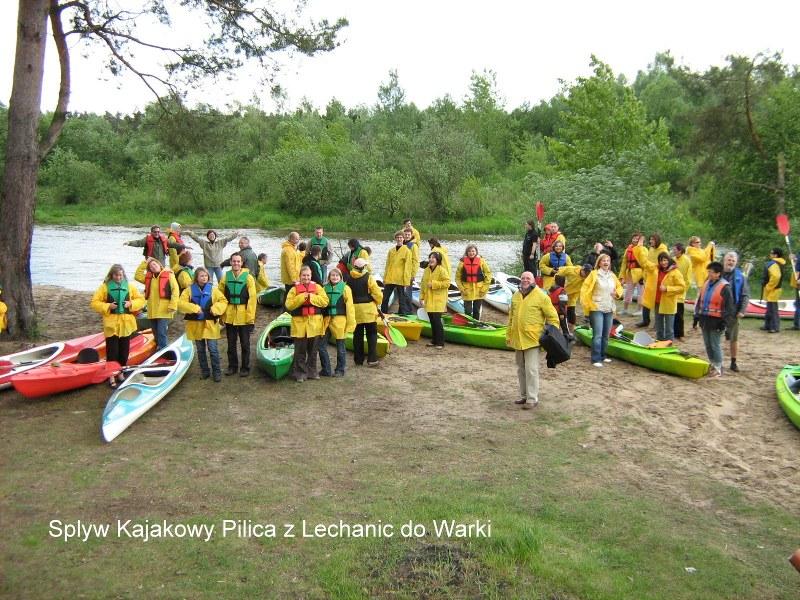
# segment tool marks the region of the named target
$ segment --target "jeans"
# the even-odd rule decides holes
[[[430,312],[428,313],[430,321],[432,333],[432,344],[439,346],[444,346],[445,339],[444,338],[444,329],[442,321],[442,313],[438,312]]]
[[[128,361],[130,342],[130,336],[126,337],[113,336],[106,338],[106,361],[116,361],[122,366],[126,366]]]
[[[329,329],[324,337],[321,338],[318,351],[320,360],[321,372],[320,374],[328,376],[334,375],[328,351],[328,345],[333,333]],[[337,356],[337,362],[335,372],[344,375],[346,367],[346,350],[345,339],[335,340]]]
[[[377,351],[377,326],[375,321],[368,323],[357,323],[353,337],[353,344],[354,360],[356,364],[362,365],[364,361],[364,337],[366,337],[368,349],[367,354],[367,362],[378,362]]]
[[[606,357],[606,352],[614,313],[610,312],[590,311],[589,318],[593,333],[592,337],[591,360],[592,363],[602,362]]]
[[[480,320],[482,304],[482,300],[480,299],[470,301],[466,300],[463,301],[466,315],[471,317],[476,320]]]
[[[723,359],[722,343],[721,343],[723,332],[717,329],[713,323],[711,326],[702,327],[703,339],[707,355],[712,366],[716,369],[721,371],[722,367]]]
[[[683,302],[677,302],[677,310],[674,316],[674,320],[673,331],[675,338],[683,338],[685,334],[684,325],[684,312],[685,306]]]
[[[210,281],[213,282],[214,275],[218,284],[222,280],[223,276],[223,272],[222,268],[218,266],[219,267],[208,267],[207,269],[210,275]]]
[[[764,325],[765,329],[772,331],[780,331],[780,321],[777,302],[766,302],[766,311]]]
[[[238,325],[226,324],[226,333],[228,345],[227,353],[228,363],[228,367],[237,371],[239,367],[237,348],[237,340],[242,348],[242,355],[241,368],[249,370],[250,366],[250,334],[254,326],[252,324]]]
[[[204,375],[208,375],[213,372],[214,375],[221,375],[221,364],[217,340],[215,339],[200,339],[195,341],[196,351],[201,372]],[[210,356],[211,370],[209,367],[208,358],[206,354],[206,347]]]
[[[640,321],[646,325],[644,326],[648,326],[650,325],[651,317],[651,311],[648,307],[642,306],[642,321]]]
[[[151,326],[156,338],[156,351],[160,350],[168,346],[169,344],[167,332],[169,323],[169,319],[150,319]]]
[[[669,340],[674,340],[674,324],[675,314],[664,314],[659,312],[659,304],[656,304],[655,311],[655,317],[656,337],[658,341]]]

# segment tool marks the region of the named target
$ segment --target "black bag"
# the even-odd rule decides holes
[[[571,353],[571,348],[560,328],[554,326],[550,324],[545,324],[545,328],[540,338],[540,344],[546,353],[546,362],[548,368],[554,368],[558,364],[569,360]]]

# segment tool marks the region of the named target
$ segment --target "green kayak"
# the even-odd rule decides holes
[[[776,387],[779,403],[789,419],[796,427],[800,429],[800,365],[788,365],[781,370],[776,380]]]
[[[609,338],[607,354],[612,357],[657,371],[689,378],[700,378],[707,374],[710,366],[706,360],[691,354],[682,351],[676,347],[672,346],[661,348],[651,348],[633,341],[633,334],[623,330],[618,336]],[[577,326],[573,332],[584,345],[591,347],[592,339],[592,328],[585,326]]]
[[[273,285],[263,290],[258,294],[257,299],[258,304],[269,307],[278,308],[283,308],[285,297],[285,290],[284,286]]]
[[[445,340],[449,342],[487,348],[506,350],[514,350],[506,345],[506,326],[501,324],[477,321],[465,315],[450,316],[446,314],[442,316]],[[429,338],[433,337],[430,322],[416,317],[408,317],[408,321],[419,321],[422,325],[422,335]]]
[[[290,334],[291,322],[291,317],[288,313],[284,312],[266,326],[259,338],[256,351],[257,362],[260,368],[266,372],[269,377],[279,380],[287,375],[291,371],[294,353],[294,343]]]

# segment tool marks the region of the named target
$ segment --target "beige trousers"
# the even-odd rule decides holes
[[[534,404],[538,403],[539,379],[539,346],[520,351],[520,350],[515,351],[515,355],[520,393],[520,398],[527,400],[528,403]]]

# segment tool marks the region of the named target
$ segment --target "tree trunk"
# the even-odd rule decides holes
[[[785,176],[786,162],[784,152],[779,152],[777,160],[777,177],[776,194],[777,214],[785,214],[786,210],[785,201]]]
[[[3,289],[3,299],[7,303],[9,332],[16,337],[31,337],[37,332],[30,269],[30,253],[33,230],[37,177],[40,162],[38,137],[48,14],[50,6],[49,0],[19,0],[17,41],[12,90],[8,111],[8,129],[3,188],[0,197],[0,253],[2,264],[0,271],[0,283]]]

